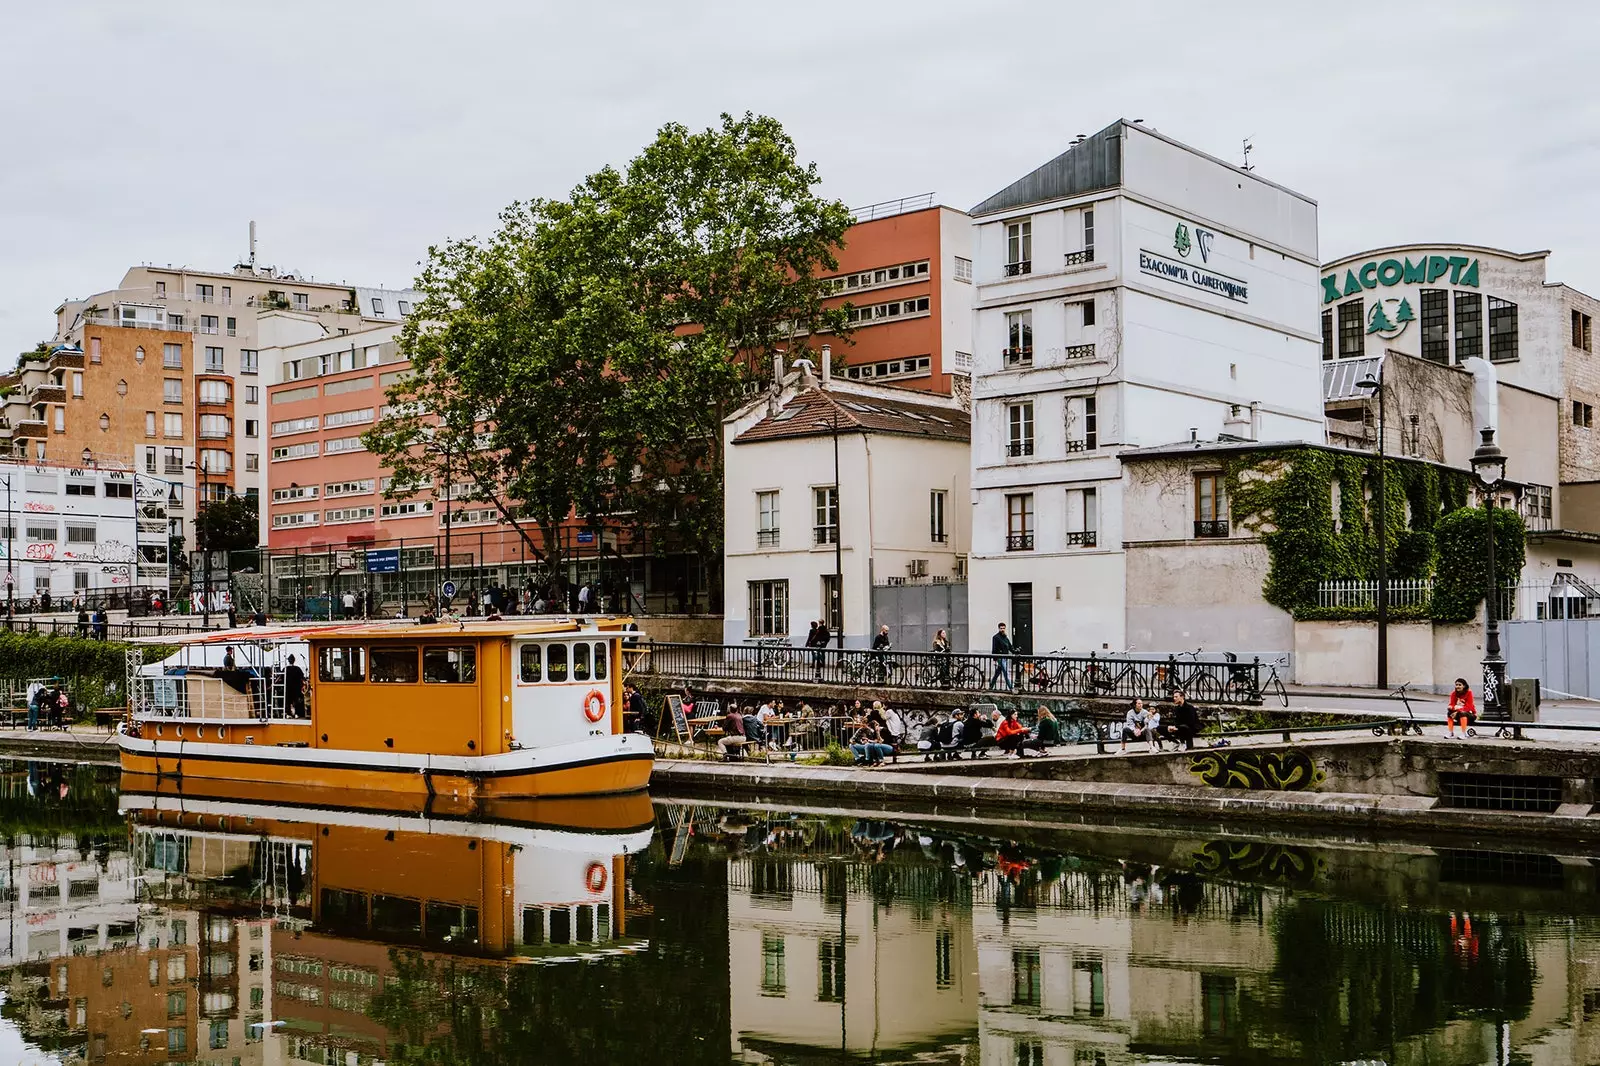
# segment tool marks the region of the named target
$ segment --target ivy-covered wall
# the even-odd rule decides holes
[[[1319,607],[1318,583],[1325,580],[1376,580],[1377,563],[1377,457],[1309,446],[1238,454],[1225,467],[1234,525],[1261,538],[1271,558],[1263,598],[1300,619],[1369,617],[1371,609]],[[1385,464],[1385,524],[1389,576],[1393,579],[1436,579],[1433,607],[1393,607],[1390,617],[1469,621],[1484,596],[1483,511],[1467,507],[1472,480],[1467,473],[1391,456]],[[1497,565],[1502,580],[1513,580],[1522,568],[1524,549],[1522,520],[1514,511],[1497,512]]]

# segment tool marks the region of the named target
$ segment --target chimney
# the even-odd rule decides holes
[[[831,382],[831,345],[826,343],[821,346],[820,377],[822,386],[826,388]]]
[[[252,219],[249,223],[249,250],[248,261],[250,266],[254,269],[256,262],[256,222]]]
[[[1261,427],[1260,404],[1259,400],[1250,402],[1250,439],[1258,442],[1261,438]]]
[[[1240,404],[1230,404],[1229,413],[1223,424],[1223,434],[1237,440],[1253,440],[1252,410],[1251,416],[1246,416]]]
[[[781,349],[774,352],[772,359],[773,380],[774,384],[781,387],[781,383],[784,376],[784,364],[785,354]]]

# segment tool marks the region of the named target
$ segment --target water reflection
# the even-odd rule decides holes
[[[1044,1066],[1162,1062],[1289,1063],[1583,1063],[1600,1061],[1600,898],[1591,857],[1437,845],[1215,837],[1176,828],[1007,827],[629,800],[457,810],[443,797],[425,811],[381,812],[376,798],[350,795],[343,809],[306,807],[264,785],[244,800],[179,794],[171,782],[124,780],[93,768],[0,762],[4,994],[0,1023],[54,1062],[277,1064],[670,1062],[788,1064],[855,1061]]]

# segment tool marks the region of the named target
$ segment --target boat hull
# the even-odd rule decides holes
[[[613,795],[645,790],[654,760],[650,739],[642,734],[609,735],[572,744],[471,757],[230,743],[208,743],[175,739],[135,737],[118,735],[122,771],[156,777],[405,794],[473,801],[496,798]]]

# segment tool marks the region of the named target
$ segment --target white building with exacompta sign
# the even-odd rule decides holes
[[[1038,652],[1125,647],[1126,540],[1138,533],[1123,527],[1121,450],[1233,434],[1263,441],[1325,441],[1319,364],[1317,206],[1312,200],[1133,122],[1117,121],[973,208],[975,305],[972,466],[974,508],[968,621],[975,640],[1006,621],[1022,646]],[[1167,505],[1200,531],[1227,519],[1194,483],[1173,487]]]

